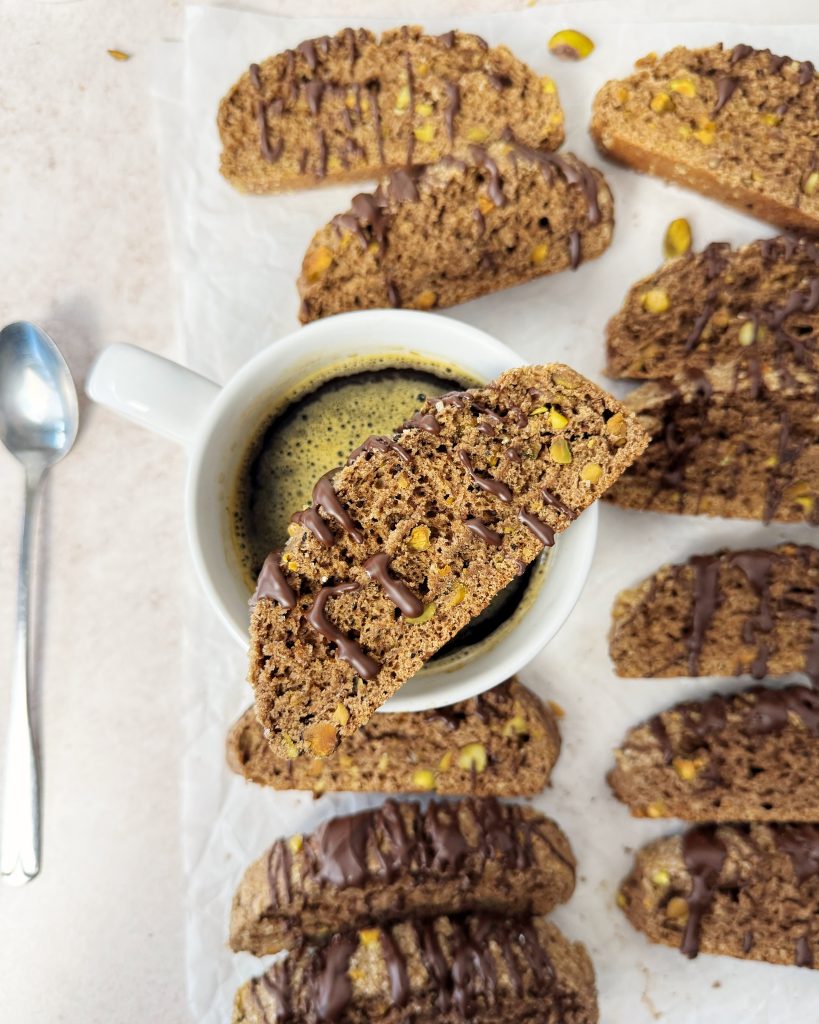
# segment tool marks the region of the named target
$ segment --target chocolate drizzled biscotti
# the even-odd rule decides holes
[[[628,677],[669,677],[711,675],[738,676],[749,674],[757,678],[803,671],[813,682],[819,679],[819,550],[812,547],[786,544],[775,548],[724,552],[695,556],[684,564],[666,565],[633,589],[622,591],[615,600],[609,650],[618,675]]]
[[[346,29],[333,36],[310,40],[250,67],[221,102],[217,121],[222,143],[221,172],[233,186],[245,192],[264,193],[377,176],[389,169],[431,163],[470,144],[496,139],[509,128],[526,144],[555,150],[563,142],[563,115],[552,79],[540,79],[504,46],[491,48],[478,36],[452,31],[440,36],[426,36],[418,26],[385,31],[379,39],[370,31]]]
[[[713,390],[704,376],[673,383],[666,381],[648,382],[631,393],[625,402],[653,438],[643,457],[619,479],[606,498],[626,508],[676,514],[718,516],[788,522],[819,522],[819,418],[816,411],[819,392],[805,388],[788,394],[766,389],[758,393]]]
[[[558,364],[511,369],[489,386],[428,401],[396,438],[372,438],[351,456],[346,467],[315,485],[312,507],[294,517],[294,530],[282,552],[270,555],[262,572],[251,622],[250,680],[256,692],[256,713],[277,756],[327,756],[335,749],[340,735],[349,736],[438,650],[503,589],[635,460],[648,442],[644,432],[617,401],[573,370]]]
[[[432,803],[426,808],[416,803],[387,801],[382,807],[328,820],[310,836],[280,840],[247,870],[235,895],[230,922],[230,947],[260,955],[295,946],[304,939],[321,939],[332,932],[395,919],[407,915],[426,917],[442,913],[485,911],[505,913],[545,913],[570,897],[575,885],[575,862],[568,840],[555,823],[526,806],[501,804],[493,799],[467,799],[454,803]]]
[[[678,183],[781,226],[811,232],[819,232],[819,79],[810,60],[799,62],[742,44],[727,50],[720,44],[699,50],[678,47],[658,58],[652,55],[637,62],[638,71],[626,79],[608,82],[596,95],[590,131],[601,150],[628,166]]]
[[[819,822],[819,692],[799,685],[777,689],[758,687],[726,697],[716,694],[705,700],[680,703],[631,730],[615,754],[616,764],[607,779],[617,797],[638,817],[670,817],[696,821],[766,821]]]
[[[704,376],[718,391],[755,396],[766,388],[780,394],[819,388],[819,247],[812,240],[775,237],[732,249],[728,243],[712,243],[702,252],[672,260],[631,288],[621,309],[607,326],[607,372],[611,377],[647,379],[683,379],[692,371]]]
[[[462,159],[451,158],[413,171],[399,170],[383,180],[375,193],[355,196],[351,210],[335,218],[315,235],[306,253],[299,282],[302,321],[351,310],[395,306],[423,309],[449,306],[550,273],[577,267],[582,260],[598,257],[609,245],[613,229],[613,200],[601,174],[572,157],[526,146],[512,140],[468,148]]]
[[[618,902],[633,925],[654,942],[678,947],[690,958],[700,952],[807,967],[819,967],[819,825],[750,825],[698,826],[683,834],[655,840],[637,852],[634,869],[622,885]]]
[[[561,745],[556,719],[549,707],[514,678],[474,698],[451,706],[423,712],[375,715],[327,758],[277,758],[269,747],[252,707],[238,720],[228,735],[227,754],[230,768],[253,782],[280,790],[295,789],[311,790],[318,795],[327,791],[363,791],[389,793],[436,792],[447,795],[530,796],[546,787]]]
[[[351,1024],[439,1022],[443,1024],[458,1024],[466,1020],[479,1024],[594,1024],[599,1019],[593,968],[584,946],[568,941],[553,924],[540,917],[511,918],[480,915],[402,921],[391,926],[337,934],[325,948],[304,947],[271,967],[265,974],[244,984],[237,993],[232,1024],[282,1024],[286,1021],[311,1022],[335,1020]]]

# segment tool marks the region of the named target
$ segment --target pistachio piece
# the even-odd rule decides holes
[[[292,854],[297,854],[302,849],[303,843],[303,838],[301,834],[295,834],[288,838],[288,846]]]
[[[312,756],[320,758],[329,756],[335,749],[337,745],[337,733],[334,725],[327,722],[321,722],[308,726],[304,731],[304,740],[308,752]]]
[[[666,812],[665,806],[662,802],[658,801],[649,804],[646,808],[646,815],[651,818],[660,818],[665,816]]]
[[[697,94],[696,86],[692,80],[687,78],[677,78],[670,81],[668,86],[671,91],[677,94],[682,95],[688,98],[694,98]]]
[[[668,295],[665,290],[659,288],[655,288],[643,293],[641,300],[641,304],[646,311],[656,315],[667,311],[670,304]]]
[[[457,763],[460,768],[466,770],[474,770],[478,773],[482,773],[487,768],[488,758],[486,749],[482,743],[470,743],[461,748],[458,757]]]
[[[696,761],[682,758],[674,758],[672,762],[673,767],[678,776],[684,781],[693,781],[698,773],[699,767]]]
[[[467,129],[465,133],[467,139],[471,142],[479,144],[485,142],[489,137],[489,132],[487,128],[479,126],[474,126]]]
[[[556,86],[554,80],[546,75],[541,78],[541,85],[543,93],[547,95],[552,95],[556,93]]]
[[[436,133],[434,125],[430,123],[426,123],[419,126],[414,129],[414,135],[417,140],[421,142],[431,142],[434,140]]]
[[[530,262],[535,265],[542,264],[546,259],[549,251],[549,247],[547,243],[543,242],[533,247],[530,253]]]
[[[681,921],[687,920],[689,911],[687,902],[683,897],[675,896],[670,899],[666,907],[666,916],[671,919]]]
[[[349,712],[343,704],[339,704],[333,713],[332,717],[333,721],[343,727],[349,720]]]
[[[396,114],[400,114],[406,111],[409,106],[411,97],[408,85],[406,85],[401,87],[397,95],[395,103],[394,111]]]
[[[674,103],[670,96],[665,92],[662,91],[655,94],[651,99],[649,103],[650,108],[653,112],[658,114],[670,112],[674,110]]]
[[[422,101],[417,104],[415,108],[418,114],[425,117],[430,116],[433,112],[433,106],[428,102]]]
[[[667,870],[663,869],[658,869],[651,877],[652,884],[659,887],[664,887],[670,885],[670,876]]]
[[[812,196],[819,190],[819,171],[815,170],[808,174],[802,186],[802,190],[805,195]]]
[[[309,254],[305,263],[305,273],[309,283],[315,283],[326,271],[331,265],[333,261],[333,255],[330,249],[325,246],[319,246]]]
[[[459,583],[453,588],[449,598],[449,606],[452,607],[456,606],[463,602],[467,594],[467,589],[463,584]]]
[[[408,542],[409,547],[416,551],[424,551],[429,549],[431,533],[430,528],[426,526],[419,526],[414,528],[411,532]]]
[[[432,308],[437,303],[437,294],[432,290],[427,289],[421,292],[416,296],[414,305],[419,309],[423,310]]]
[[[454,759],[454,753],[451,751],[447,751],[441,758],[439,762],[438,769],[439,772],[445,772],[451,767]]]
[[[551,442],[550,449],[550,455],[553,461],[560,464],[566,465],[571,463],[572,459],[571,451],[568,442],[563,437],[557,437]]]
[[[375,928],[359,930],[359,937],[361,944],[367,947],[375,946],[380,941],[380,929]]]
[[[684,218],[679,218],[672,221],[667,228],[664,240],[663,251],[666,259],[676,258],[689,252],[692,245],[692,235],[689,222]]]
[[[563,430],[568,424],[568,418],[556,409],[550,409],[548,416],[548,425],[553,430]]]
[[[594,44],[590,38],[583,33],[573,29],[565,29],[557,32],[549,39],[548,46],[549,51],[556,57],[560,59],[578,61],[586,58],[594,51]]]
[[[431,791],[435,789],[435,776],[433,770],[419,768],[414,771],[412,777],[412,784],[417,790],[426,791]]]

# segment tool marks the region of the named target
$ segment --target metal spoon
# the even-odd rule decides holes
[[[25,504],[19,560],[15,650],[3,788],[2,830],[0,834],[0,876],[9,884],[22,885],[34,878],[40,871],[40,820],[39,775],[29,711],[29,601],[33,543],[42,485],[47,471],[67,454],[75,441],[78,427],[77,393],[68,366],[50,336],[28,321],[10,324],[0,331],[0,440],[25,469]]]

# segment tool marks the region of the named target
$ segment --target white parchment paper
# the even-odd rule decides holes
[[[597,555],[584,595],[563,631],[522,675],[528,686],[564,707],[563,748],[551,789],[534,803],[559,821],[570,837],[579,861],[578,889],[571,902],[553,915],[568,935],[587,943],[597,971],[602,1020],[608,1024],[641,1024],[662,1019],[670,1024],[815,1024],[819,1017],[819,982],[814,972],[704,956],[690,963],[674,950],[649,946],[614,906],[616,887],[630,865],[630,851],[648,839],[679,828],[676,822],[637,822],[611,797],[604,780],[613,748],[630,725],[676,700],[708,693],[710,682],[617,680],[605,652],[610,607],[615,593],[667,561],[706,550],[810,538],[810,528],[763,527],[755,524],[630,513],[603,507]],[[173,75],[163,75],[166,102],[159,110],[184,282],[182,326],[187,362],[199,371],[224,381],[257,350],[298,327],[295,280],[308,239],[327,218],[345,209],[356,187],[337,187],[281,197],[245,197],[233,191],[219,176],[215,115],[219,99],[251,61],[349,23],[381,29],[419,16],[403,7],[390,18],[281,19],[216,8],[189,8],[184,48],[175,47],[173,61],[184,59],[184,95],[173,97]],[[267,792],[232,776],[223,761],[226,728],[250,701],[244,653],[226,633],[201,597],[190,602],[183,827],[188,883],[188,980],[191,1012],[199,1024],[228,1022],[234,989],[262,965],[248,955],[233,956],[225,947],[231,895],[246,865],[281,834],[312,829],[323,818],[378,799],[331,795],[320,799]],[[617,227],[613,246],[598,262],[458,307],[448,314],[482,327],[515,348],[524,360],[564,360],[602,381],[603,329],[631,282],[660,263],[663,231],[674,216],[691,220],[697,248],[717,238],[739,243],[773,233],[771,228],[686,192],[611,166],[604,167],[616,200]],[[686,11],[643,2],[542,7],[494,16],[423,17],[425,28],[436,33],[456,26],[509,46],[536,69],[556,78],[567,119],[567,149],[602,167],[586,132],[592,96],[606,78],[627,74],[635,57],[675,45],[746,42],[819,62],[819,26],[797,26],[748,24],[762,16],[795,19],[798,5],[720,3],[719,14],[735,24],[680,23]],[[555,29],[571,25],[587,31],[597,45],[592,57],[579,65],[562,64],[547,54],[545,42]],[[660,12],[679,23],[651,23]],[[720,684],[723,691],[741,687],[734,681]]]

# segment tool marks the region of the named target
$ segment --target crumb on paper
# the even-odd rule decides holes
[[[110,57],[115,60],[121,62],[129,60],[131,58],[131,54],[118,49],[108,49],[107,52]]]
[[[651,978],[650,972],[646,966],[641,964],[640,969],[646,978],[641,996],[641,1001],[646,1007],[654,1020],[660,1020],[663,1015],[657,1008],[650,996],[648,992],[648,988]]]

